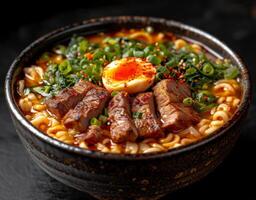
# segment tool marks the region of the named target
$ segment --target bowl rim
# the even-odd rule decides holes
[[[247,111],[250,103],[251,95],[251,89],[250,78],[247,67],[243,63],[240,57],[236,54],[224,43],[215,37],[201,30],[185,24],[172,20],[162,18],[139,16],[114,16],[112,17],[103,17],[86,20],[59,28],[40,37],[25,48],[13,61],[8,71],[6,76],[4,89],[7,103],[12,114],[26,129],[42,141],[47,143],[62,150],[77,154],[81,156],[100,159],[115,160],[144,160],[161,158],[175,155],[187,152],[204,145],[220,137],[233,127]],[[161,24],[165,24],[168,26],[178,27],[201,36],[217,45],[231,56],[235,60],[241,71],[242,69],[245,83],[245,88],[240,106],[230,121],[214,133],[186,146],[182,146],[177,148],[171,149],[165,152],[142,154],[121,154],[105,153],[98,151],[84,149],[64,143],[45,134],[37,129],[27,120],[18,107],[13,96],[12,83],[12,78],[18,67],[18,63],[23,57],[27,53],[34,47],[41,44],[45,40],[53,36],[59,36],[66,31],[71,31],[78,30],[85,26],[92,26],[96,24],[108,22],[117,23],[117,21],[132,22],[155,22]]]

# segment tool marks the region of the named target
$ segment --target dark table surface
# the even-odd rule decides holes
[[[159,5],[157,0],[149,1],[131,1],[130,2],[112,1],[108,3],[101,1],[86,7],[77,9],[69,8],[58,10],[51,8],[45,7],[48,14],[41,15],[40,11],[27,9],[16,13],[16,19],[6,19],[1,16],[1,20],[5,20],[5,31],[0,30],[0,81],[1,85],[0,100],[0,200],[64,200],[92,199],[85,194],[63,185],[47,175],[32,162],[22,145],[16,133],[11,121],[5,101],[3,87],[5,75],[12,61],[24,47],[40,36],[58,27],[74,22],[93,17],[112,15],[141,15],[161,17],[178,20],[202,29],[214,35],[226,43],[241,56],[249,68],[253,81],[255,84],[256,60],[256,2],[250,1],[223,1],[219,0],[211,1],[204,1],[196,3],[191,1],[179,1],[174,4],[167,1],[162,1]],[[227,195],[230,200],[242,195],[244,199],[255,199],[255,191],[256,165],[255,161],[256,145],[256,136],[255,129],[256,109],[254,100],[245,123],[242,128],[240,139],[232,152],[222,165],[200,182],[167,196],[163,199],[184,199],[190,197],[196,197],[197,199],[220,198]],[[23,12],[30,12],[25,16]],[[10,23],[16,25],[11,27]]]

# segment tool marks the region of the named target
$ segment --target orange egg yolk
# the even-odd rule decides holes
[[[130,61],[131,62],[121,64],[114,72],[113,75],[113,79],[119,81],[127,80],[131,80],[132,79],[138,75],[139,75],[140,71],[140,67],[139,66],[136,62]]]

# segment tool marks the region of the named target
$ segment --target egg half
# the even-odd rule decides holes
[[[130,57],[113,61],[104,68],[103,73],[102,80],[103,84],[108,91],[126,91],[131,94],[140,92],[144,91],[148,88],[153,84],[156,73],[156,68],[150,63],[140,58]]]

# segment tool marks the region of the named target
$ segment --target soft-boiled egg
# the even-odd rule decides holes
[[[104,68],[103,72],[102,81],[105,87],[108,91],[126,91],[129,93],[135,93],[144,91],[148,88],[153,84],[156,73],[156,68],[150,63],[140,58],[130,57],[113,61]]]

